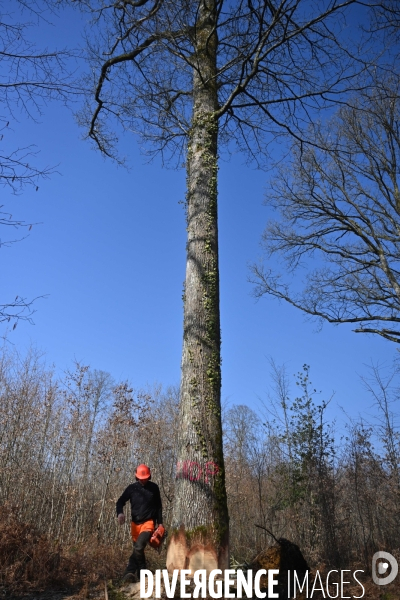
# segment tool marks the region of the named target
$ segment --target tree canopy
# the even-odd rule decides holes
[[[282,168],[266,198],[266,203],[278,211],[280,219],[269,222],[263,236],[263,244],[268,256],[279,255],[287,274],[305,273],[303,290],[299,291],[299,285],[280,272],[271,268],[266,264],[253,267],[258,295],[269,294],[286,301],[312,316],[334,323],[357,323],[356,332],[374,333],[394,342],[400,342],[400,193],[399,189],[400,161],[400,93],[398,73],[395,69],[389,77],[386,71],[379,74],[344,106],[337,113],[330,122],[317,128],[315,133],[318,147],[304,147],[297,142],[293,144],[291,159]]]
[[[217,87],[218,102],[213,117],[218,120],[219,144],[221,148],[232,140],[258,165],[264,164],[269,141],[288,133],[300,138],[306,136],[304,124],[310,121],[315,110],[334,102],[340,93],[348,87],[357,67],[347,47],[355,41],[345,31],[345,11],[358,0],[306,2],[302,0],[281,0],[276,4],[264,0],[246,1],[229,2],[218,1],[212,4],[215,15],[213,30],[216,35],[216,67],[212,78]],[[192,126],[193,110],[193,71],[202,77],[203,66],[199,43],[204,24],[199,23],[200,2],[170,2],[166,0],[147,0],[116,2],[105,5],[99,0],[89,0],[80,4],[91,12],[95,26],[88,31],[88,48],[92,71],[87,83],[94,85],[94,95],[89,95],[86,107],[80,114],[81,123],[87,126],[89,135],[104,154],[116,157],[118,138],[116,125],[141,136],[148,152],[160,152],[165,159],[175,157],[179,165],[185,156],[187,140]],[[204,40],[209,47],[211,38]]]

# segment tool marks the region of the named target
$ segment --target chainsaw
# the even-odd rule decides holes
[[[162,525],[159,525],[155,530],[152,535],[149,541],[149,545],[160,553],[162,545],[167,536],[167,533],[165,529]]]

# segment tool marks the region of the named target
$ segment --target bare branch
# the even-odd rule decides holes
[[[38,166],[36,159],[38,152],[35,145],[29,143],[22,147],[14,147],[12,142],[13,124],[17,122],[20,115],[36,120],[42,115],[44,105],[50,100],[60,100],[65,103],[71,98],[78,97],[81,93],[80,86],[74,81],[73,72],[77,65],[69,63],[79,57],[79,52],[63,49],[50,51],[46,48],[38,48],[29,38],[30,30],[35,24],[25,20],[28,15],[38,22],[45,21],[52,7],[50,3],[33,0],[29,4],[21,0],[13,4],[12,12],[7,13],[7,7],[3,7],[0,24],[0,56],[2,68],[0,78],[0,102],[2,109],[0,120],[0,185],[15,194],[19,194],[28,186],[32,186],[38,191],[40,182],[56,172],[55,166]],[[34,301],[17,296],[13,302],[0,304],[0,322],[12,322],[15,326],[19,320],[32,322],[33,306]],[[0,227],[30,230],[34,224],[11,218],[11,214],[2,211],[0,206]],[[20,239],[0,238],[0,247],[14,243]]]
[[[353,98],[352,107],[343,107],[326,128],[314,129],[319,149],[294,145],[291,164],[281,170],[266,201],[281,213],[281,220],[270,222],[262,238],[268,256],[279,255],[290,272],[295,273],[310,263],[308,259],[322,259],[322,265],[307,272],[303,292],[295,292],[279,273],[261,266],[253,266],[253,273],[257,284],[256,295],[269,294],[286,301],[309,315],[334,323],[358,323],[362,325],[356,332],[377,333],[387,339],[398,342],[396,330],[379,327],[380,323],[400,323],[400,231],[399,227],[400,207],[399,183],[400,145],[399,125],[400,121],[400,98],[397,76],[387,79],[385,72],[384,79],[375,77],[373,86],[365,81],[365,90]],[[363,326],[375,323],[376,328]]]

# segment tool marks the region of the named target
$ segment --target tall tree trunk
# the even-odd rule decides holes
[[[201,569],[226,568],[229,562],[228,543],[228,521],[223,454],[220,397],[221,389],[219,291],[217,209],[217,152],[218,122],[214,115],[218,105],[216,78],[216,55],[217,45],[215,0],[203,0],[200,5],[197,24],[194,55],[193,116],[188,146],[187,169],[187,258],[184,300],[184,327],[181,382],[180,429],[178,440],[176,482],[172,523],[174,529],[168,550],[167,565],[169,569],[178,568]]]

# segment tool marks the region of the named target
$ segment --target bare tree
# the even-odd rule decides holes
[[[32,144],[22,147],[11,147],[12,128],[22,114],[36,121],[41,116],[44,102],[55,99],[66,102],[72,93],[77,93],[77,88],[72,82],[67,65],[68,59],[75,55],[72,51],[57,49],[50,51],[45,48],[39,48],[30,39],[30,29],[36,25],[44,23],[50,14],[48,2],[39,0],[28,3],[19,0],[13,5],[2,6],[2,14],[0,24],[0,55],[2,70],[0,89],[0,102],[2,109],[0,120],[1,135],[0,166],[0,185],[10,188],[13,193],[19,193],[27,184],[37,188],[39,181],[48,177],[54,171],[52,167],[36,166],[33,161],[37,152]]]
[[[289,273],[301,272],[306,266],[304,290],[297,292],[282,274],[262,265],[254,267],[258,295],[269,294],[286,301],[308,314],[333,323],[355,323],[359,326],[353,331],[374,333],[394,342],[400,342],[400,288],[399,281],[400,239],[399,235],[400,199],[399,185],[400,163],[400,92],[398,75],[394,73],[392,77],[376,78],[371,86],[358,94],[349,106],[342,107],[328,126],[319,128],[315,135],[320,148],[304,148],[299,143],[294,144],[290,164],[282,169],[265,202],[279,211],[281,219],[269,223],[263,236],[263,244],[268,256],[278,255]]]
[[[50,14],[50,2],[39,0],[27,3],[22,0],[12,3],[0,2],[1,13],[0,24],[0,56],[1,66],[0,89],[0,185],[13,194],[20,194],[26,186],[38,190],[40,181],[48,178],[55,170],[54,166],[39,165],[37,161],[38,150],[35,144],[28,141],[24,146],[17,146],[13,140],[14,129],[20,118],[40,119],[45,103],[51,100],[66,101],[73,94],[78,94],[78,87],[73,83],[68,62],[75,53],[64,49],[49,50],[45,48],[39,48],[30,39],[30,29],[45,21]],[[31,320],[33,309],[33,301],[17,296],[14,300],[0,305],[0,322],[10,321],[16,326],[18,320]],[[0,205],[0,228],[12,231],[11,237],[1,235],[0,246],[10,244],[16,241],[14,234],[17,229],[28,232],[32,227],[32,223],[27,223],[20,219],[16,219]]]
[[[354,59],[344,46],[344,36],[341,32],[345,11],[355,0],[309,2],[302,0],[280,0],[275,4],[267,0],[225,2],[221,0],[170,1],[166,0],[118,0],[108,4],[95,0],[86,0],[80,5],[93,13],[94,23],[88,34],[94,84],[94,95],[81,115],[82,123],[87,125],[90,136],[103,154],[117,158],[115,125],[139,134],[146,143],[150,153],[161,153],[163,160],[186,158],[187,184],[187,263],[184,299],[184,332],[176,481],[172,522],[175,532],[169,546],[169,566],[182,567],[193,543],[199,548],[204,541],[215,550],[213,559],[209,554],[207,567],[228,565],[228,521],[222,448],[220,393],[221,384],[217,212],[218,151],[232,141],[258,165],[265,164],[269,143],[279,135],[291,134],[298,139],[305,139],[304,125],[318,109],[332,102],[348,86],[354,71]]]
[[[388,44],[396,43],[399,41],[400,31],[400,9],[397,0],[382,0],[372,5],[371,31],[374,33],[378,31],[384,32]]]

